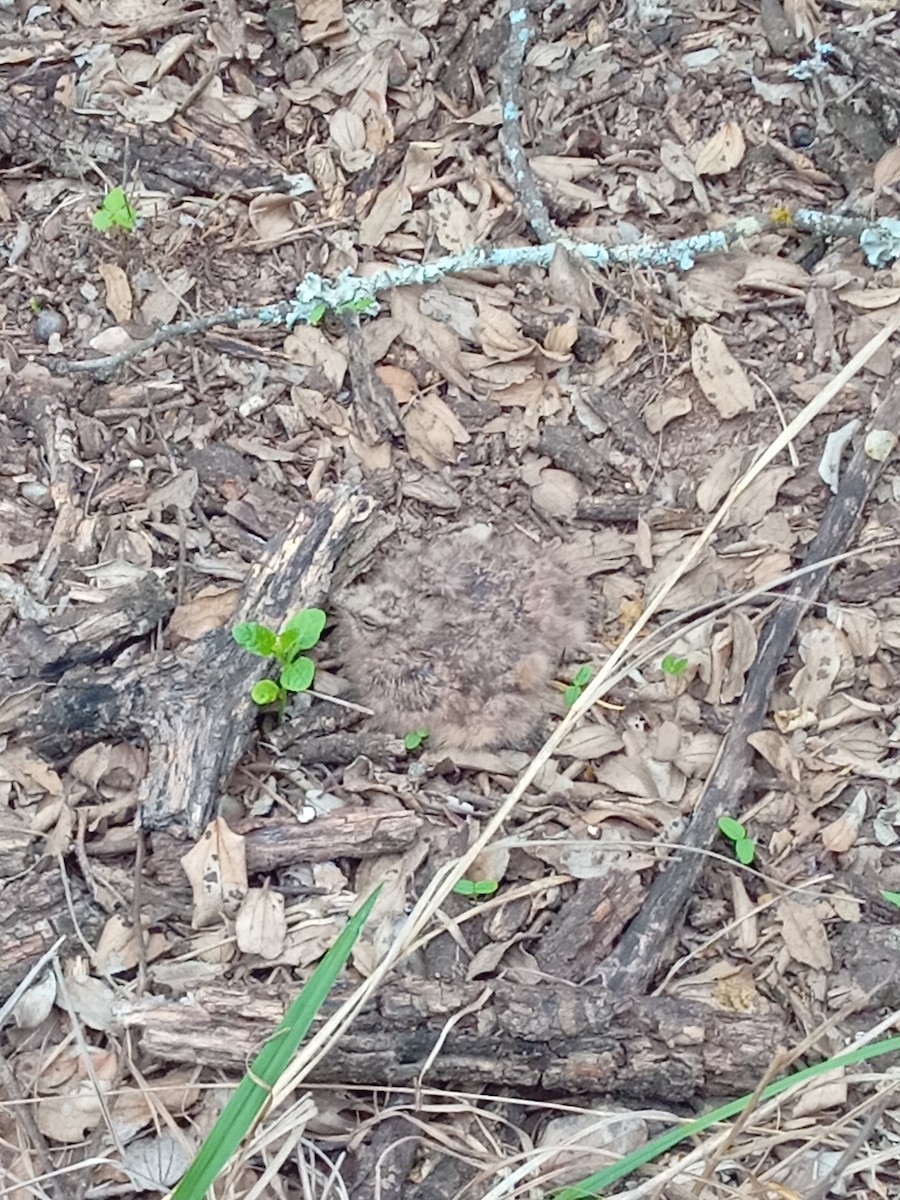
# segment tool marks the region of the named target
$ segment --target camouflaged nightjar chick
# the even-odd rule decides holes
[[[362,582],[336,598],[337,642],[342,675],[350,680],[356,700],[374,710],[373,727],[399,735],[427,728],[430,748],[478,749],[522,746],[534,732],[550,703],[549,685],[563,656],[585,642],[589,592],[582,572],[565,550],[541,548],[522,535],[493,534],[479,541],[467,533],[442,536],[391,555]]]

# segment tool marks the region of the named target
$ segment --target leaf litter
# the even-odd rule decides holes
[[[487,7],[321,2],[282,12],[215,10],[196,33],[174,9],[107,2],[0,16],[0,64],[10,84],[31,64],[55,62],[60,143],[101,170],[58,158],[37,138],[0,185],[0,215],[8,258],[0,418],[0,610],[12,671],[0,694],[0,782],[5,893],[13,910],[18,876],[62,872],[88,945],[67,944],[60,961],[68,987],[37,983],[4,1031],[20,1095],[32,1095],[52,1166],[68,1169],[118,1137],[128,1152],[94,1181],[171,1186],[180,1142],[136,1137],[163,1111],[182,1129],[208,1123],[212,1101],[182,1062],[216,1062],[200,1004],[193,1043],[148,1048],[154,1003],[187,1001],[197,986],[227,986],[249,1011],[297,990],[283,970],[310,971],[370,883],[389,881],[352,970],[368,977],[426,882],[475,839],[529,756],[511,749],[414,766],[396,747],[322,762],[304,760],[305,739],[344,734],[324,700],[259,738],[223,790],[221,817],[194,850],[154,834],[139,876],[134,828],[147,732],[70,753],[32,743],[29,695],[49,686],[35,647],[66,628],[87,645],[99,607],[150,576],[163,580],[172,604],[137,637],[110,641],[104,659],[124,668],[228,627],[238,587],[289,510],[341,479],[377,490],[405,540],[480,521],[575,541],[591,563],[595,620],[585,657],[600,664],[696,543],[699,531],[757,452],[890,316],[900,290],[895,267],[873,272],[846,242],[820,245],[801,261],[787,232],[678,276],[636,271],[603,277],[559,251],[550,270],[491,271],[393,295],[365,332],[369,365],[397,402],[403,433],[391,439],[354,410],[348,343],[339,327],[243,330],[151,352],[134,376],[61,385],[41,365],[56,356],[117,349],[166,320],[283,297],[309,268],[328,275],[528,237],[498,146],[497,35],[506,18]],[[528,982],[544,970],[543,930],[564,930],[580,888],[623,870],[640,898],[696,805],[755,658],[767,605],[816,532],[827,496],[818,474],[827,436],[868,414],[894,366],[889,342],[811,429],[745,493],[663,608],[681,623],[671,644],[633,667],[543,769],[507,829],[501,859],[480,855],[475,867],[502,882],[494,908],[448,903],[447,927],[404,968],[403,982],[439,977],[461,997],[463,980]],[[682,926],[676,957],[693,958],[666,986],[718,1009],[767,1014],[788,995],[794,1041],[860,991],[844,943],[869,927],[879,890],[900,891],[890,832],[897,823],[897,656],[900,650],[896,532],[900,510],[895,459],[872,497],[856,551],[836,572],[825,601],[805,617],[754,744],[757,779],[730,814],[751,829],[759,847],[753,874],[714,860]],[[813,92],[792,81],[788,67],[806,51],[778,46],[767,6],[714,21],[685,5],[643,21],[637,5],[537,38],[525,65],[527,158],[555,222],[570,236],[608,240],[687,235],[703,224],[797,200],[830,208],[853,186],[877,209],[897,173],[893,135],[873,152],[820,121]],[[793,1110],[787,1151],[766,1161],[771,1182],[803,1192],[827,1165],[802,1121],[847,1111],[843,1080]],[[259,833],[243,820],[310,811],[324,838],[288,865],[248,872]],[[338,856],[335,830],[358,812],[418,820],[405,849],[348,843]],[[856,18],[789,4],[779,20],[799,36],[847,36]],[[91,216],[119,185],[138,218],[133,235],[91,232]],[[498,1145],[484,1135],[487,1105],[453,1118],[475,1164],[494,1164]],[[338,1136],[349,1137],[363,1112],[347,1086],[320,1097]],[[21,1181],[33,1176],[26,1128],[7,1113],[2,1127]],[[429,1117],[419,1176],[445,1162],[449,1123]],[[578,430],[586,462],[541,442],[547,429]],[[529,1140],[562,1102],[550,1094],[519,1124]],[[113,130],[133,121],[141,144],[90,142],[90,128]],[[879,20],[870,60],[892,53],[890,17]],[[796,120],[821,126],[802,155],[790,141]],[[758,587],[773,590],[725,613],[713,602]],[[40,339],[36,319],[52,309],[66,328]],[[836,447],[826,477],[836,487],[848,452]],[[3,981],[9,995],[29,964],[18,957]],[[660,667],[667,650],[688,663],[677,678]],[[203,170],[174,148],[204,146]],[[619,497],[635,502],[624,523],[608,502]],[[861,94],[878,87],[849,59]],[[546,711],[563,717],[562,677]],[[528,883],[534,890],[507,903],[503,891]],[[885,1160],[882,1186],[896,1186],[896,1166]],[[440,1187],[462,1191],[464,1172]]]

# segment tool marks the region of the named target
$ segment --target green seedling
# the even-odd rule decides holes
[[[264,625],[252,622],[238,624],[231,630],[234,641],[252,654],[268,659],[275,658],[280,668],[278,680],[268,679],[259,680],[251,689],[251,698],[259,707],[278,703],[280,721],[283,717],[288,693],[306,692],[311,686],[315,676],[315,665],[311,659],[302,653],[318,644],[327,619],[324,610],[312,608],[296,612],[278,633]]]
[[[664,674],[673,677],[677,677],[683,674],[687,667],[689,661],[685,658],[680,658],[672,654],[667,654],[663,659],[661,663],[661,668]]]
[[[407,733],[404,738],[404,745],[407,751],[412,751],[420,747],[429,735],[429,731],[424,729],[419,729]]]
[[[564,694],[564,700],[567,707],[572,707],[580,697],[585,687],[591,678],[592,672],[591,667],[587,665],[583,665],[578,670],[573,678],[572,682],[566,687]]]
[[[128,233],[133,232],[136,226],[136,213],[129,203],[124,190],[120,187],[113,187],[104,197],[101,207],[92,216],[92,227],[99,232],[106,232],[112,229],[121,229]]]
[[[900,893],[886,890],[882,890],[880,894],[884,900],[900,909]]]
[[[753,863],[755,856],[755,841],[747,835],[745,827],[737,820],[728,816],[722,816],[718,822],[719,830],[725,838],[732,842],[732,846],[735,857],[742,865],[748,866]]]
[[[338,306],[336,310],[338,314],[348,313],[354,313],[358,314],[366,312],[373,307],[375,302],[373,298],[368,296],[363,296]],[[313,326],[319,326],[329,311],[329,306],[321,300],[309,312],[308,323]]]
[[[246,1074],[228,1101],[184,1176],[171,1194],[172,1200],[204,1200],[212,1184],[265,1114],[270,1104],[273,1090],[279,1078],[289,1067],[299,1047],[347,961],[381,890],[380,884],[361,906],[325,954],[309,980],[290,1006],[280,1025],[265,1041],[263,1047],[248,1069]]]
[[[454,893],[474,899],[491,895],[496,892],[499,886],[498,882],[489,880],[474,881],[462,879],[455,884],[453,889]]]

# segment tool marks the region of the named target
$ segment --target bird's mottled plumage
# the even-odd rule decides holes
[[[548,708],[548,686],[563,655],[585,642],[588,595],[585,578],[564,550],[537,546],[522,534],[493,534],[479,541],[468,534],[444,535],[391,555],[362,582],[336,598],[338,651],[342,661],[341,674],[352,682],[355,698],[375,711],[374,726],[399,735],[421,728],[429,730],[429,747],[475,749],[522,745]]]

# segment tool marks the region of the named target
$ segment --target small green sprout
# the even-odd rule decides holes
[[[591,678],[592,672],[590,665],[583,665],[578,670],[573,678],[572,682],[566,687],[564,694],[564,700],[567,707],[572,707],[580,697],[585,687]]]
[[[753,863],[755,855],[755,841],[747,835],[745,827],[737,820],[728,816],[722,816],[718,822],[719,830],[725,838],[733,843],[733,850],[736,860],[747,867]]]
[[[136,213],[129,203],[123,188],[114,186],[104,197],[101,207],[92,216],[92,227],[99,232],[106,232],[112,229],[121,229],[127,232],[133,232],[136,226]]]
[[[461,879],[455,884],[453,889],[454,893],[473,899],[491,895],[496,892],[499,886],[498,882],[490,880],[473,881],[465,879]]]
[[[231,630],[234,641],[252,654],[265,658],[275,658],[280,665],[279,680],[264,679],[257,682],[250,691],[251,697],[258,706],[265,706],[276,703],[279,707],[279,721],[283,718],[288,693],[302,692],[311,688],[315,674],[315,663],[301,652],[315,646],[319,640],[327,619],[324,611],[316,607],[296,612],[278,633],[266,626],[255,622],[240,623]]]
[[[420,747],[425,740],[429,735],[429,731],[425,729],[418,729],[407,733],[404,738],[404,745],[407,751],[412,751]]]
[[[365,313],[375,306],[375,298],[368,296],[362,296],[338,306],[336,310],[338,314],[349,313]],[[317,326],[321,324],[329,310],[329,306],[324,301],[320,301],[313,306],[308,317],[308,323],[312,326]]]
[[[673,677],[677,677],[683,674],[687,667],[689,661],[685,658],[680,658],[672,654],[667,654],[663,659],[661,663],[661,668],[664,674]]]
[[[900,909],[900,893],[892,891],[882,890],[880,894],[884,900]]]
[[[28,306],[33,315],[39,315],[43,309],[43,305],[38,297],[34,295],[29,297]]]

